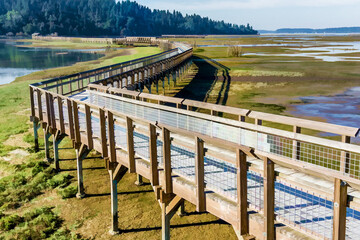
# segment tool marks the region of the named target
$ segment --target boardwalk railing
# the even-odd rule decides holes
[[[179,50],[176,56],[168,55],[163,59],[147,60],[147,64],[133,63],[130,70],[102,77],[83,85],[74,83],[72,91],[62,89],[56,85],[43,84],[30,86],[32,118],[36,132],[41,121],[47,140],[52,133],[54,137],[54,150],[64,136],[69,136],[77,149],[79,196],[83,196],[82,161],[91,149],[101,152],[111,177],[112,195],[113,231],[118,231],[116,186],[125,172],[136,173],[150,180],[163,210],[163,239],[169,239],[169,222],[176,209],[182,206],[184,199],[196,205],[198,212],[207,211],[233,225],[238,236],[254,235],[266,239],[280,238],[291,239],[298,237],[275,228],[275,220],[281,222],[315,238],[326,239],[357,239],[360,233],[360,216],[357,192],[360,188],[360,146],[350,143],[350,137],[357,137],[360,129],[276,115],[170,97],[166,97],[126,90],[132,89],[139,83],[145,83],[151,78],[163,78],[168,74],[177,76],[185,71],[191,49],[183,52]],[[304,128],[341,136],[341,141],[301,133]],[[256,231],[256,220],[248,216],[248,207],[262,214],[265,218],[260,233]],[[291,126],[293,132],[262,125],[268,122]],[[54,156],[55,165],[59,165],[57,152]],[[134,80],[123,83],[128,77]],[[221,113],[229,118],[219,117]],[[317,185],[325,185],[324,189]],[[86,92],[85,85],[89,88]]]

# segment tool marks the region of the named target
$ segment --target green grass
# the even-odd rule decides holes
[[[54,41],[36,40],[28,39],[26,40],[20,40],[17,42],[22,42],[31,43],[28,45],[19,45],[19,47],[25,47],[23,48],[30,47],[53,48],[75,49],[96,49],[109,48],[109,47],[113,48],[122,47],[118,45],[112,45],[96,43],[90,43],[76,42],[58,41]]]

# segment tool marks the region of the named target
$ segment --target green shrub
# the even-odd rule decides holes
[[[68,229],[61,229],[54,233],[49,239],[50,240],[82,240],[81,236],[78,234],[72,232]]]
[[[29,222],[30,221],[34,219],[43,214],[50,214],[52,213],[52,209],[48,207],[42,207],[44,208],[39,208],[33,209],[25,213],[23,217],[25,221]]]
[[[56,175],[52,178],[47,181],[48,186],[53,187],[51,188],[61,187],[65,187],[67,186],[72,182],[70,181],[72,177],[68,174],[59,174],[57,175]]]
[[[17,215],[9,215],[11,216],[6,216],[1,218],[0,221],[0,230],[7,231],[8,231],[15,228],[17,225],[23,222],[23,218]]]
[[[64,199],[71,198],[75,197],[78,191],[78,190],[77,186],[71,185],[63,189],[58,190],[58,194]]]

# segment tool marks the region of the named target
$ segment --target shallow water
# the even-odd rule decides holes
[[[333,96],[321,96],[299,97],[305,104],[297,105],[293,105],[295,110],[291,112],[292,115],[299,116],[303,116],[320,117],[326,119],[330,123],[347,126],[353,127],[360,128],[360,87],[354,87],[341,94]]]
[[[13,81],[18,77],[26,75],[39,70],[72,65],[77,62],[94,60],[103,56],[103,54],[96,53],[102,50],[85,50],[63,49],[35,48],[28,48],[18,47],[15,45],[22,45],[22,43],[17,43],[14,41],[8,40],[0,41],[0,85],[9,83]]]

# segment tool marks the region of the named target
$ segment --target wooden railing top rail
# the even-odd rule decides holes
[[[202,113],[190,111],[185,110],[163,105],[155,105],[152,103],[144,102],[132,99],[115,96],[100,92],[94,92],[94,93],[110,98],[116,99],[136,105],[145,106],[151,108],[164,110],[166,111],[178,113],[202,119],[211,121],[225,125],[234,127],[239,128],[247,129],[256,132],[278,136],[283,138],[316,144],[340,150],[352,152],[360,152],[360,146],[358,145],[341,142],[324,138],[317,137],[288,131],[260,125],[223,118],[222,117],[212,116]]]
[[[246,116],[250,118],[272,122],[287,125],[300,127],[318,131],[323,132],[336,134],[344,136],[358,137],[360,132],[359,128],[344,126],[334,124],[315,121],[285,116],[266,113],[226,106],[217,105],[217,104],[208,103],[185,99],[180,98],[155,95],[144,93],[135,92],[124,89],[114,88],[110,87],[106,90],[111,93],[123,94],[128,95],[135,96],[141,98],[155,100],[165,102],[185,105],[220,112],[241,116]],[[93,89],[99,88],[99,85],[92,84],[91,87]]]
[[[301,162],[282,156],[277,155],[239,144],[222,139],[216,138],[199,133],[169,126],[162,123],[155,123],[146,119],[133,116],[129,116],[125,114],[109,108],[105,106],[101,106],[73,99],[69,97],[44,90],[36,87],[30,86],[34,91],[39,91],[43,94],[48,94],[52,95],[54,99],[62,99],[77,103],[78,107],[85,109],[83,106],[88,106],[92,109],[98,110],[100,109],[112,112],[116,116],[123,118],[129,117],[135,121],[146,125],[151,123],[156,125],[160,128],[166,128],[175,134],[178,134],[186,136],[190,138],[198,137],[204,140],[208,144],[225,149],[240,149],[246,153],[247,155],[262,159],[268,158],[281,165],[309,173],[312,175],[326,179],[333,178],[337,178],[342,179],[357,188],[360,186],[360,180],[343,174],[343,173],[305,162]],[[348,152],[360,152],[360,146],[340,142],[301,134],[297,134],[285,131],[257,125],[226,119],[222,119],[226,122],[222,122],[220,117],[209,116],[201,113],[192,112],[191,115],[223,123],[224,124],[229,124],[261,133],[269,133],[278,136],[285,137],[292,140],[313,143]],[[157,106],[157,108],[166,109],[172,111],[183,112],[185,113],[189,111],[181,109],[177,109],[166,106]],[[146,106],[151,106],[155,107],[154,104],[150,103],[136,101],[139,104]],[[217,154],[217,157],[229,163],[228,159],[224,159]],[[130,99],[123,99],[126,101],[135,103],[135,101]],[[112,96],[110,97],[120,98],[116,96]]]
[[[150,60],[159,56],[167,54],[171,52],[173,52],[177,51],[177,49],[174,49],[146,57],[141,58],[120,63],[107,66],[90,70],[73,74],[56,78],[32,84],[30,85],[37,86],[42,86],[46,84],[48,84],[59,81],[59,80],[63,80],[75,77],[78,77],[79,75],[91,73],[95,73],[98,71],[102,71],[102,73],[106,73],[102,70],[106,69],[113,70],[110,68],[119,67],[125,67],[128,65],[132,65],[141,62],[145,60]]]

